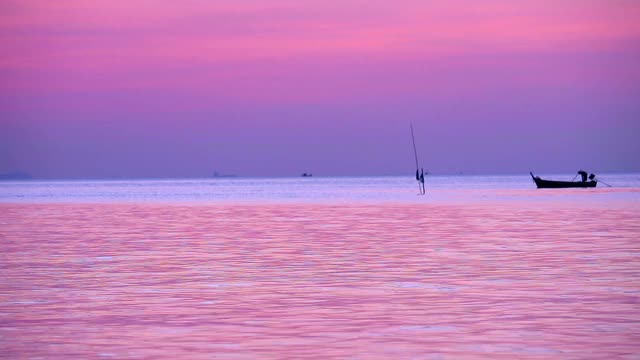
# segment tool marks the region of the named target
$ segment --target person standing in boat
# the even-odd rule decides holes
[[[587,182],[587,173],[585,171],[581,170],[577,172],[579,173],[577,174],[581,175],[582,181],[583,183]]]

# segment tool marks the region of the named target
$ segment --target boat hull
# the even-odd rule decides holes
[[[530,173],[533,180],[537,187],[538,188],[595,188],[597,184],[597,181],[577,182],[567,181],[563,181],[545,180],[535,176],[531,173]]]

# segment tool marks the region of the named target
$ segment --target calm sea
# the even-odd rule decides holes
[[[417,183],[410,177],[227,178],[192,180],[59,181],[0,182],[0,358],[51,359],[133,358],[138,359],[640,359],[640,174],[601,174],[601,178],[613,188],[537,190],[529,176],[428,176],[426,196],[418,196]],[[544,177],[569,180],[574,176],[539,174]]]
[[[0,182],[0,202],[40,202],[89,203],[120,202],[243,203],[275,202],[296,203],[404,202],[409,203],[440,202],[474,202],[488,200],[506,200],[529,201],[550,196],[554,198],[559,194],[577,199],[591,200],[614,197],[622,193],[626,199],[640,187],[640,173],[630,174],[605,174],[599,177],[613,187],[609,188],[601,182],[595,190],[536,190],[530,175],[472,176],[426,176],[427,198],[416,196],[418,192],[417,182],[411,176],[367,177],[257,178],[174,179],[156,180],[97,180]],[[571,180],[573,175],[550,175],[542,174],[544,179]]]

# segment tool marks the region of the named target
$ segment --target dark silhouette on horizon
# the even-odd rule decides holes
[[[424,169],[419,167],[419,165],[416,146],[413,128],[412,124],[410,123],[411,134],[415,160],[416,168],[416,180],[418,181],[419,189],[419,195],[425,195],[426,193],[424,177]],[[420,172],[419,173],[419,168],[422,171]]]
[[[216,171],[214,171],[213,176],[213,177],[217,178],[221,178],[236,177],[236,175],[232,174],[225,174],[219,173]]]
[[[1,173],[0,176],[0,180],[30,180],[34,178],[29,174],[25,172],[19,171],[15,171],[13,172]]]
[[[586,172],[580,169],[577,174],[572,181],[566,181],[546,180],[542,179],[538,176],[534,176],[531,171],[530,174],[538,189],[543,188],[594,188],[597,186],[598,180],[595,179],[595,174],[590,174],[588,177]],[[579,174],[581,177],[581,181],[577,182],[573,181]]]
[[[421,168],[419,173],[417,169],[416,172],[416,179],[418,182],[420,190],[420,195],[425,195],[426,193],[424,174],[424,170],[425,169]]]

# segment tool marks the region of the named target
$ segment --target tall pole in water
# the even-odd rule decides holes
[[[414,133],[413,128],[411,123],[410,122],[410,127],[411,131],[414,154],[416,165],[416,176],[418,181],[419,189],[420,194],[423,194],[423,190],[421,186],[420,179],[418,178],[419,166],[418,160],[416,147]]]
[[[419,169],[419,167],[417,153],[415,141],[413,128],[411,123],[410,122],[410,127],[411,131],[413,146],[415,159],[417,172]]]

